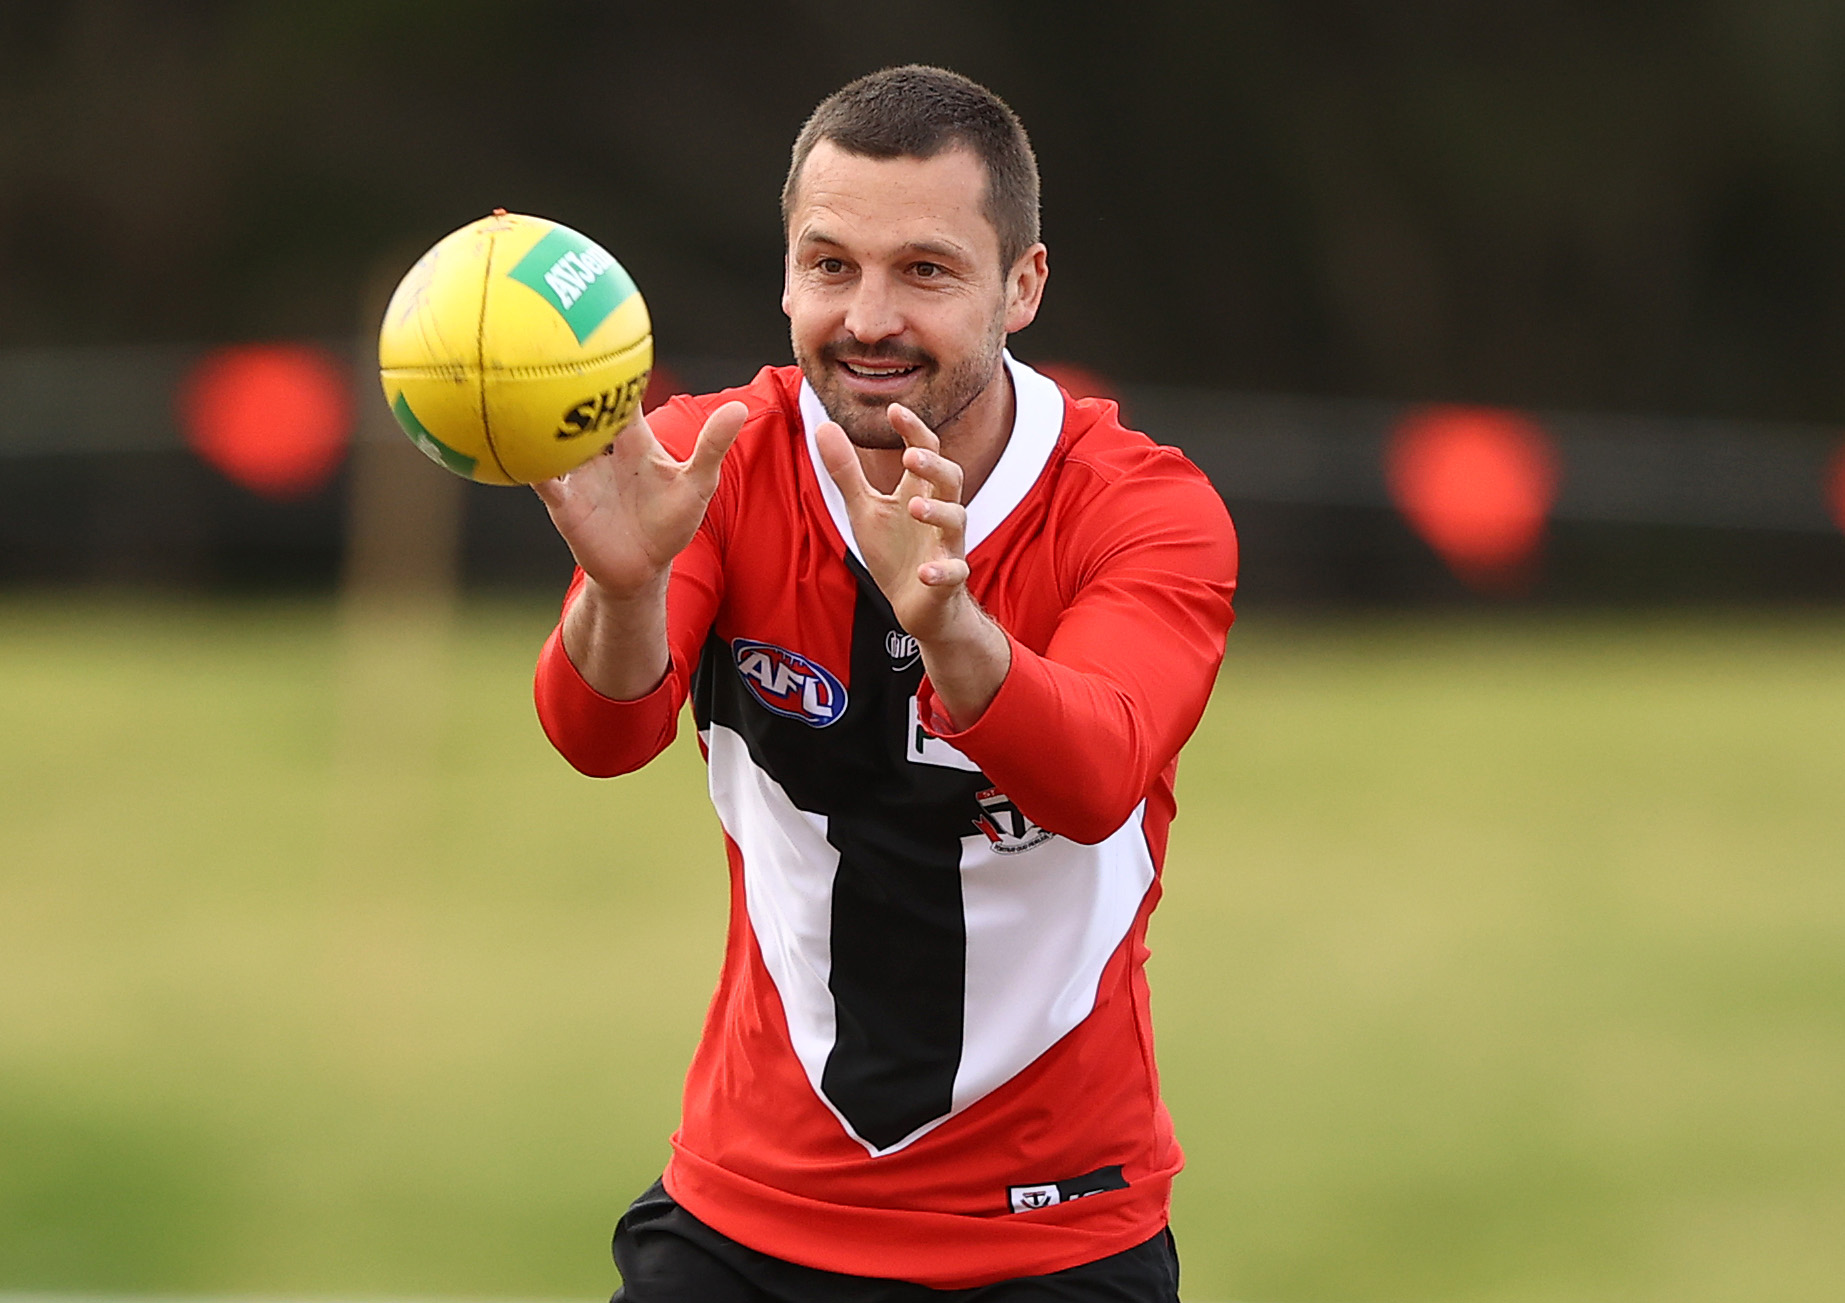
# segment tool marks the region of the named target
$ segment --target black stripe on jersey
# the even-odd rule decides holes
[[[822,1073],[821,1090],[863,1140],[885,1149],[950,1111],[964,1033],[966,940],[960,877],[961,838],[972,832],[984,779],[978,774],[909,762],[905,754],[910,702],[922,680],[921,664],[893,670],[886,634],[900,630],[888,603],[855,558],[846,558],[858,581],[845,714],[822,730],[775,714],[756,701],[739,675],[731,648],[715,636],[708,642],[695,675],[693,701],[698,725],[720,724],[741,736],[755,764],[775,779],[797,807],[828,819],[828,839],[840,854],[832,895],[829,984],[835,1007],[836,1036]]]
[[[835,1002],[836,1038],[822,1074],[822,1090],[865,1140],[882,1150],[950,1111],[963,1036],[966,940],[959,875],[960,842],[922,836],[923,827],[897,828],[880,816],[841,815],[829,820],[829,838],[841,853],[832,902],[830,989]]]
[[[1057,1186],[1063,1202],[1103,1192],[1128,1188],[1121,1165],[1111,1165],[1085,1175],[1057,1182]]]

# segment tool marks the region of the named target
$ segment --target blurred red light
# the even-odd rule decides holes
[[[353,408],[345,365],[327,350],[300,344],[266,344],[220,348],[203,357],[181,383],[176,398],[176,416],[191,449],[236,484],[266,496],[284,498],[302,497],[324,487],[338,469],[353,427]]]
[[[1558,461],[1550,441],[1534,420],[1520,413],[1488,408],[1441,406],[1414,411],[1394,430],[1386,450],[1386,473],[1391,496],[1417,533],[1438,553],[1457,576],[1480,592],[1506,593],[1526,588],[1558,482]]]
[[[1845,531],[1845,443],[1841,443],[1831,462],[1827,486],[1828,492],[1828,501],[1833,519],[1841,531]]]
[[[1120,403],[1120,393],[1110,381],[1095,371],[1078,364],[1054,361],[1033,364],[1036,370],[1052,379],[1074,398],[1098,398]]]

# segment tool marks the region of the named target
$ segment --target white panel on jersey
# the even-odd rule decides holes
[[[1057,836],[1020,854],[997,854],[984,836],[964,840],[961,871],[967,939],[964,1051],[952,1093],[957,1113],[1011,1079],[1074,1028],[1092,1011],[1103,967],[1125,937],[1155,876],[1143,829],[1144,801],[1124,824],[1100,844],[1082,845]]]
[[[968,508],[965,542],[966,553],[972,553],[1021,502],[1046,467],[1062,428],[1064,412],[1062,393],[1051,379],[1016,361],[1007,351],[1002,356],[1014,385],[1015,421],[1004,452]],[[799,398],[811,466],[834,524],[854,556],[864,561],[849,521],[842,495],[820,457],[813,431],[830,418],[814,389],[803,378]]]
[[[963,1054],[953,1089],[951,1112],[883,1150],[860,1137],[822,1092],[822,1074],[836,1038],[834,1003],[829,987],[832,892],[839,854],[826,838],[827,819],[798,809],[778,783],[756,766],[741,735],[714,724],[705,733],[712,799],[722,825],[743,856],[746,908],[765,965],[782,1001],[794,1050],[817,1096],[848,1133],[875,1156],[896,1153],[1015,1076],[1082,1021],[1093,1008],[1102,968],[1126,935],[1154,875],[1142,828],[1144,805],[1107,840],[1086,846],[1055,837],[1016,854],[996,854],[987,838],[975,833],[962,841],[961,870],[967,937]]]
[[[823,1073],[837,1034],[834,1000],[829,986],[832,897],[839,853],[826,838],[827,818],[798,809],[779,784],[755,764],[741,735],[716,723],[704,732],[712,800],[724,830],[744,858],[745,907],[765,966],[781,999],[793,1049],[816,1095],[850,1136],[875,1157],[902,1149],[946,1120],[946,1114],[884,1150],[861,1137],[822,1090]]]
[[[742,853],[747,911],[765,965],[781,997],[796,1055],[818,1094],[825,1062],[836,1038],[835,1007],[829,987],[832,892],[839,856],[826,837],[827,818],[798,809],[779,784],[754,762],[741,735],[715,723],[705,732],[711,797],[722,827]]]

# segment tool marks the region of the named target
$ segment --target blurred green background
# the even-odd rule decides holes
[[[1238,626],[1212,710],[1187,753],[1152,970],[1165,1082],[1190,1162],[1175,1195],[1190,1297],[1208,1300],[1829,1300],[1845,1275],[1845,885],[1838,870],[1845,839],[1845,616],[1712,610],[1691,615],[1251,617]],[[604,1250],[615,1216],[663,1165],[682,1073],[716,972],[725,910],[721,849],[688,738],[644,773],[606,783],[576,777],[548,749],[528,705],[530,664],[553,616],[548,603],[475,600],[445,620],[378,629],[327,603],[9,599],[0,604],[0,864],[0,1284],[9,1289],[275,1295],[597,1297],[615,1284]]]

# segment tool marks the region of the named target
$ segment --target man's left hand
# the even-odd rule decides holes
[[[840,427],[829,420],[816,429],[816,439],[827,470],[840,489],[863,560],[904,630],[916,637],[938,699],[958,728],[967,728],[989,705],[1010,667],[1010,644],[1002,630],[979,606],[967,588],[969,568],[965,555],[966,507],[961,503],[962,467],[941,454],[939,438],[909,409],[894,403],[889,408],[890,425],[905,440],[902,477],[891,495],[878,492],[868,481],[856,450]]]

